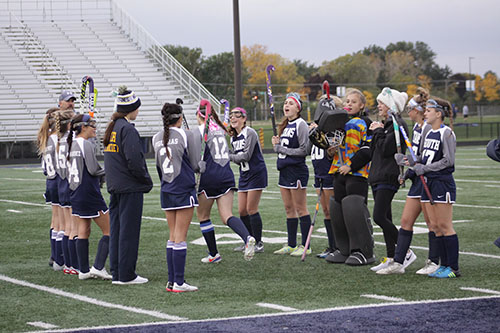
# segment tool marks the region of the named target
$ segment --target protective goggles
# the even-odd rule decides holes
[[[242,108],[238,107],[235,107],[229,114],[230,119],[232,117],[239,118],[246,117],[246,110]]]

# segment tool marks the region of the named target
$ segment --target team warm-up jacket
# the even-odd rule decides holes
[[[424,165],[424,173],[427,178],[436,178],[445,179],[451,177],[454,170],[456,146],[456,138],[454,132],[447,126],[443,124],[440,128],[436,130],[430,129],[425,136],[421,150],[421,161]]]
[[[277,165],[277,169],[281,170],[290,165],[298,165],[305,164],[305,157],[307,156],[308,132],[308,126],[305,120],[299,117],[299,118],[289,122],[283,131],[280,137],[280,145],[274,145],[273,150],[278,153]]]
[[[200,158],[200,152],[196,153],[194,141],[193,133],[176,127],[170,127],[169,132],[169,139],[166,149],[163,143],[164,129],[154,135],[152,142],[155,154],[157,170],[161,181],[161,191],[166,193],[179,194],[187,193],[195,188],[194,166],[197,165]],[[167,150],[168,148],[169,156],[167,156]]]
[[[394,125],[391,116],[385,122],[383,128],[378,128],[373,131],[370,147],[372,156],[368,181],[372,187],[379,184],[389,184],[398,188],[400,184],[398,179],[399,175],[399,168],[393,156],[397,153]],[[399,125],[404,127],[406,133],[408,133],[408,129],[404,120],[398,115],[395,117]],[[406,151],[406,146],[401,133],[399,133],[401,140],[401,151],[404,155]]]
[[[115,122],[113,130],[111,135],[110,142],[104,151],[104,158],[106,169],[106,182],[109,193],[121,193],[148,192],[152,189],[153,184],[146,165],[139,134],[133,125],[123,118],[119,118]]]
[[[231,142],[234,152],[229,154],[229,159],[233,162],[238,164],[240,168],[240,178],[248,178],[252,174],[261,172],[266,169],[265,163],[260,146],[257,133],[254,129],[246,126],[242,130],[240,134],[235,137],[231,137]]]
[[[361,117],[356,116],[348,121],[345,126],[345,142],[339,146],[340,153],[342,157],[341,162],[339,159],[339,152],[335,153],[329,173],[334,174],[343,165],[349,165],[351,168],[350,174],[367,178],[369,173],[369,164],[371,157],[370,147],[371,135],[368,130],[371,120],[367,117]]]

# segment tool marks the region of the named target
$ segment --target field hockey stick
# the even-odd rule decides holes
[[[391,101],[390,111],[389,113],[392,119],[395,136],[396,145],[397,153],[402,153],[401,142],[400,133],[399,129],[400,127],[396,119],[395,114],[397,114],[397,112],[394,100],[392,94],[391,90],[389,88],[385,88],[383,94],[389,96]],[[402,187],[405,187],[404,180],[404,168],[403,166],[399,166],[400,173],[399,176],[399,180],[403,180]]]
[[[275,71],[275,67],[272,65],[268,65],[266,69],[266,79],[267,93],[269,98],[270,110],[271,117],[272,123],[273,135],[277,137],[277,131],[275,117],[273,100],[271,84],[271,71]]]
[[[206,144],[208,140],[209,125],[211,116],[211,105],[209,101],[204,99],[202,99],[200,103],[200,108],[205,105],[206,109],[205,115],[204,130],[202,140],[201,156],[201,160],[203,160]]]
[[[230,106],[229,101],[228,101],[225,99],[221,99],[220,102],[222,104],[224,104],[224,119],[223,124],[226,128],[229,124],[230,116],[229,117],[230,110]]]
[[[82,79],[81,96],[81,102],[86,99],[85,98],[86,90],[88,84],[89,90],[89,115],[94,118],[94,114],[96,103],[97,95],[97,91],[94,87],[94,81],[92,77],[88,76],[84,76]]]
[[[400,127],[401,134],[402,134],[406,144],[410,152],[410,154],[415,164],[417,160],[415,153],[414,153],[412,145],[404,128]],[[423,175],[418,176],[420,177],[424,190],[429,198],[431,205],[434,205],[434,201],[433,199],[430,191]]]
[[[180,106],[183,119],[183,124],[185,128],[185,129],[189,130],[189,126],[187,122],[187,120],[183,111],[183,106],[182,108],[183,100],[181,98],[177,98],[176,100],[176,104]]]
[[[323,91],[326,92],[327,98],[328,100],[332,99],[330,97],[330,86],[328,81],[326,80],[325,80],[322,85]]]
[[[311,224],[307,237],[303,254],[302,255],[301,260],[304,261],[305,259],[307,250],[310,244],[310,242],[314,228],[315,222],[318,214],[321,197],[323,186],[323,181],[324,180],[320,179],[320,187],[318,196],[315,208],[315,211]]]

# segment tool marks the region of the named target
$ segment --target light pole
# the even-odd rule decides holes
[[[468,57],[469,69],[469,74],[471,75],[472,74],[471,71],[471,62],[473,58],[474,60],[474,57]]]

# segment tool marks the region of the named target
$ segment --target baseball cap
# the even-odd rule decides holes
[[[59,101],[63,101],[61,100],[67,101],[71,99],[72,98],[76,100],[76,98],[72,92],[70,91],[63,91],[59,97]]]

